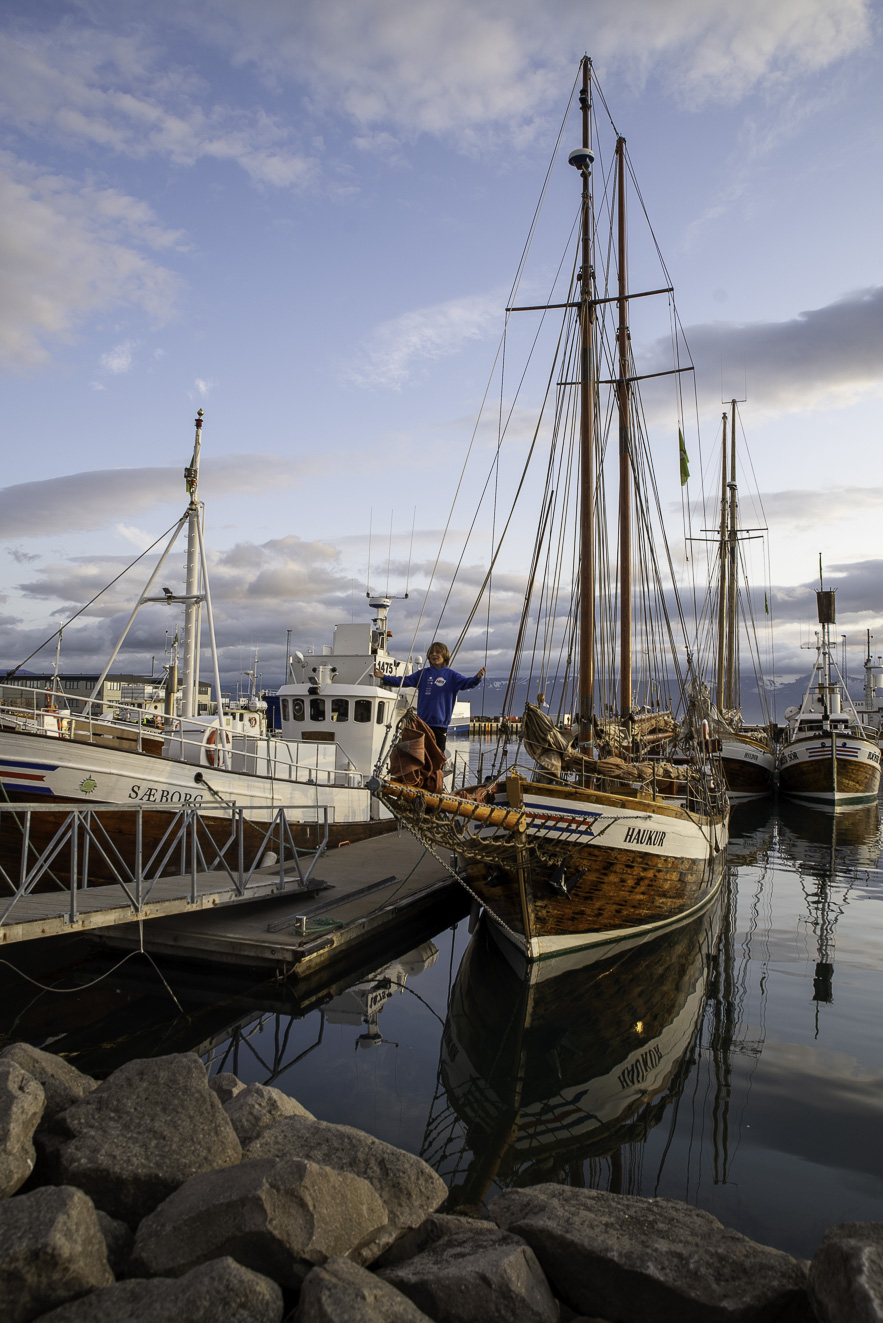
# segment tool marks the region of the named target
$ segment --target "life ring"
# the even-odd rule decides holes
[[[223,746],[225,750],[229,745],[229,738],[226,731],[220,731],[219,728],[213,727],[209,732],[206,742],[205,754],[208,765],[212,767],[216,767],[216,761],[217,755],[216,742],[221,743],[218,739],[219,735],[222,737]]]
[[[249,717],[248,722],[249,726],[253,728],[257,725],[257,717],[253,715]]]

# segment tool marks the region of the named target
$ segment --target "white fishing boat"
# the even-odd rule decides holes
[[[280,687],[281,732],[269,730],[265,704],[254,690],[231,703],[222,699],[203,532],[203,506],[197,497],[202,417],[199,410],[192,461],[185,472],[189,502],[132,613],[91,697],[69,702],[60,683],[41,693],[17,683],[13,672],[0,687],[0,786],[8,798],[72,805],[88,803],[127,806],[190,806],[225,818],[235,807],[256,823],[269,821],[278,809],[284,809],[296,838],[306,844],[319,843],[327,816],[330,843],[358,839],[396,826],[391,814],[364,785],[382,754],[396,716],[407,706],[409,690],[402,699],[374,681],[374,666],[392,674],[408,674],[412,663],[394,658],[387,649],[389,597],[371,597],[372,622],[336,626],[332,643],[318,656],[290,658],[287,682]],[[141,605],[152,602],[183,606],[182,673],[179,687],[176,664],[170,667],[163,705],[111,704],[97,697]],[[179,533],[187,529],[187,568],[184,592],[154,588]],[[214,711],[205,713],[199,699],[199,647],[202,611],[205,616],[212,660]],[[40,815],[48,830],[52,816]]]
[[[835,590],[823,589],[820,564],[820,587],[816,592],[819,628],[816,637],[816,658],[801,704],[785,710],[785,736],[779,752],[779,787],[782,794],[831,810],[849,809],[875,802],[879,793],[881,752],[877,732],[871,725],[867,725],[849,695],[835,658],[830,639],[830,627],[835,624]]]
[[[390,774],[376,780],[378,795],[439,858],[460,858],[459,878],[529,961],[661,931],[703,911],[720,887],[718,861],[727,841],[728,802],[713,743],[702,724],[676,748],[674,705],[681,703],[687,640],[674,641],[683,619],[674,582],[663,583],[660,565],[669,560],[662,521],[653,517],[657,497],[638,390],[641,373],[633,358],[629,322],[635,294],[628,289],[626,266],[626,143],[618,131],[597,192],[592,169],[602,136],[593,113],[594,76],[588,58],[581,65],[582,146],[568,156],[581,184],[577,251],[563,301],[506,312],[563,310],[536,430],[551,416],[542,448],[549,467],[531,480],[541,505],[506,709],[521,666],[540,692],[525,713],[517,758],[505,747],[488,782],[454,794],[402,783]],[[575,714],[575,731],[566,737],[542,710],[556,685],[555,706]],[[616,510],[605,516],[605,473],[611,470]],[[525,470],[517,490],[532,490]]]

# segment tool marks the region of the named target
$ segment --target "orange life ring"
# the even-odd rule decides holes
[[[209,766],[215,767],[217,752],[215,746],[220,734],[223,739],[223,746],[225,750],[229,745],[229,740],[226,731],[220,731],[219,728],[212,728],[209,732],[206,742],[206,759]]]
[[[257,725],[257,719],[255,715],[251,715],[248,720],[249,726],[253,728]]]

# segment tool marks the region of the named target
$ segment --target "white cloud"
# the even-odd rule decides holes
[[[160,227],[144,205],[113,190],[83,189],[58,175],[40,172],[0,152],[0,280],[4,293],[0,306],[0,362],[8,368],[32,367],[48,358],[47,344],[72,341],[77,326],[87,317],[120,304],[139,307],[158,324],[171,317],[180,285],[176,276],[140,249],[177,244],[179,236]]]
[[[415,310],[379,325],[346,375],[358,386],[399,389],[408,382],[417,364],[454,355],[468,343],[502,330],[501,309],[504,301],[499,293],[451,300],[425,309]]]
[[[207,0],[187,7],[185,22],[209,35],[238,64],[255,66],[271,86],[283,85],[293,77],[306,82],[318,104],[341,106],[356,125],[393,127],[407,138],[420,132],[455,136],[466,149],[476,146],[475,130],[495,125],[519,135],[560,96],[561,77],[572,76],[578,56],[588,48],[603,76],[621,74],[639,84],[656,74],[672,98],[690,105],[737,101],[759,90],[782,89],[861,49],[870,37],[871,4],[866,0],[752,0],[736,5],[724,0],[595,0],[589,11],[583,0],[509,0],[504,6],[492,0],[409,0],[405,23],[400,0],[376,0],[358,7],[347,0],[302,0],[294,6],[271,0],[253,0],[245,10],[238,0]]]
[[[48,31],[20,29],[16,35],[0,33],[0,84],[6,120],[31,137],[47,135],[57,142],[140,159],[156,156],[186,167],[203,158],[237,164],[254,182],[274,187],[301,187],[313,180],[315,161],[286,144],[292,131],[260,108],[245,110],[220,103],[211,96],[202,77],[189,68],[175,42],[173,55],[142,35],[123,36],[82,22],[78,27],[62,25]]]
[[[124,341],[102,355],[100,361],[102,368],[114,375],[119,375],[127,373],[131,370],[133,363],[133,345],[131,341]]]

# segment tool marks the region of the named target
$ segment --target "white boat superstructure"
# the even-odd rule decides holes
[[[375,665],[389,674],[408,675],[413,663],[395,658],[387,650],[390,597],[372,596],[373,623],[337,625],[332,643],[318,656],[289,661],[289,680],[280,690],[281,731],[269,729],[266,703],[253,691],[233,703],[222,699],[202,528],[204,515],[197,493],[202,410],[198,412],[193,459],[185,472],[190,502],[149,580],[93,693],[99,692],[140,606],[149,601],[184,604],[183,677],[178,689],[176,660],[170,670],[163,704],[109,706],[94,696],[63,707],[58,685],[43,693],[15,684],[14,675],[0,687],[0,787],[15,798],[128,805],[189,805],[226,814],[235,805],[260,822],[283,806],[295,822],[322,823],[326,814],[332,834],[352,839],[381,824],[392,826],[392,816],[365,787],[414,691],[394,695],[374,680]],[[184,594],[151,589],[179,532],[188,529],[187,578]],[[214,712],[199,711],[198,646],[201,608],[206,612],[214,676]]]

